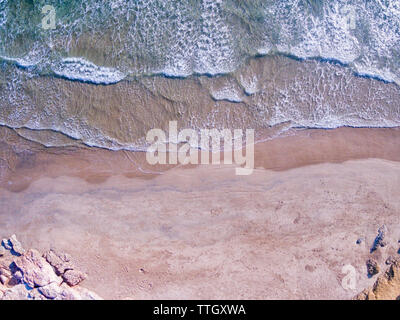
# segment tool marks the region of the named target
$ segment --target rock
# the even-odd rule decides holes
[[[385,264],[390,265],[396,261],[396,258],[394,256],[390,256],[386,259]]]
[[[353,299],[354,300],[371,300],[369,299],[370,291],[369,289],[364,289],[363,291],[356,295]]]
[[[14,245],[17,251],[12,255],[8,255],[0,261],[0,300],[71,300],[99,300],[102,298],[87,289],[76,286],[88,276],[84,273],[74,269],[69,255],[51,250],[42,256],[37,250],[31,249],[25,252],[14,235],[8,240],[4,241],[10,245],[10,250],[14,251]],[[57,276],[56,272],[62,274],[62,278]]]
[[[358,240],[357,238],[356,244],[361,244],[364,240],[364,238],[359,238]]]
[[[0,257],[5,255],[6,253],[6,249],[2,246],[0,246]]]
[[[46,297],[39,292],[38,289],[33,289],[31,290],[30,290],[28,295],[29,299],[34,300],[47,300]]]
[[[376,250],[379,246],[383,247],[387,245],[387,242],[383,239],[385,239],[387,233],[387,229],[386,225],[382,225],[378,230],[378,234],[374,241],[373,246],[372,246],[370,251],[371,253]]]
[[[45,297],[48,299],[56,299],[60,294],[61,291],[60,286],[53,282],[46,286],[42,287],[40,287],[37,289],[39,293],[40,293]]]
[[[70,261],[71,260],[70,256],[64,253],[59,253],[51,249],[42,256],[46,259],[46,260],[54,269],[57,275],[61,275],[65,273],[65,271],[72,269],[74,269],[74,267]]]
[[[67,270],[62,276],[65,282],[70,286],[75,286],[81,282],[86,279],[87,275],[84,273],[80,271],[76,270]]]
[[[63,283],[61,286],[62,290],[61,292],[60,299],[65,300],[82,300],[82,298],[78,290],[75,290],[79,288],[78,287],[74,288],[69,287],[67,284]]]
[[[376,260],[372,259],[368,259],[366,263],[367,267],[368,275],[371,277],[380,272],[380,268]]]
[[[81,296],[80,292],[64,284],[60,285],[54,284],[56,283],[52,283],[48,285],[47,286],[38,288],[38,290],[42,295],[48,299],[57,300],[82,300],[82,296]]]
[[[79,293],[80,295],[80,299],[83,300],[103,300],[100,296],[89,290],[85,288],[81,287],[76,287],[76,289]]]
[[[12,250],[12,246],[8,239],[3,239],[2,241],[2,245],[5,249],[10,250]]]
[[[25,286],[24,284],[19,284],[5,291],[3,296],[2,299],[3,300],[28,300],[29,298],[29,292]]]
[[[26,254],[15,259],[15,264],[20,271],[22,272],[23,276],[23,281],[31,287],[40,287],[45,286],[53,282],[60,284],[61,282],[61,278],[57,277],[51,265],[47,263],[45,259],[41,257],[40,253],[37,250],[31,249],[26,252]]]
[[[365,290],[356,296],[355,299],[364,300],[396,300],[400,295],[400,262],[397,258],[394,261],[386,271],[386,272],[378,277],[375,283],[372,288]]]
[[[13,275],[13,279],[14,278],[17,280],[21,282],[23,281],[23,275],[21,271],[17,270]]]
[[[19,255],[23,255],[25,253],[25,249],[23,248],[21,244],[17,239],[15,234],[11,236],[9,240],[9,243],[11,243],[12,249],[15,253]]]
[[[388,242],[385,240],[381,240],[383,241],[380,241],[379,245],[382,247],[384,247],[388,245]]]
[[[11,278],[8,284],[11,286],[15,286],[15,285],[23,283],[23,277],[22,273],[15,264],[14,261],[10,266],[10,270],[8,270],[10,275],[9,277]]]
[[[5,277],[10,278],[11,276],[11,271],[5,268],[0,268],[0,275],[4,275]]]

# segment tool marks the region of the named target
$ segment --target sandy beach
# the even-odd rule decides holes
[[[365,263],[379,227],[385,224],[388,228],[388,245],[374,253],[374,257],[384,269],[386,257],[397,254],[400,235],[400,129],[341,128],[332,130],[295,130],[287,136],[256,144],[255,169],[251,176],[236,176],[233,165],[165,166],[153,167],[146,163],[143,153],[79,147],[61,148],[46,148],[18,137],[12,130],[3,127],[1,150],[2,169],[0,195],[0,236],[5,237],[15,233],[24,245],[44,250],[54,248],[71,254],[78,266],[89,275],[83,285],[108,299],[348,299],[373,284],[376,279],[368,277]],[[344,265],[354,266],[357,277],[355,289],[347,290],[342,286]]]

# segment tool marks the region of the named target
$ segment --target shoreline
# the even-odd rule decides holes
[[[145,151],[128,151],[124,150],[114,151],[100,148],[83,146],[53,147],[45,147],[37,143],[24,139],[8,128],[2,127],[0,131],[0,136],[3,140],[3,145],[0,149],[0,158],[7,163],[9,170],[3,168],[0,177],[0,187],[16,192],[23,190],[28,187],[30,183],[43,176],[56,177],[64,175],[78,177],[91,183],[100,183],[112,176],[119,174],[131,178],[138,178],[151,179],[175,167],[188,168],[193,168],[200,165],[159,165],[151,165],[146,162]],[[293,129],[280,136],[260,142],[255,144],[255,169],[260,168],[270,170],[281,171],[321,163],[329,162],[338,163],[350,160],[374,158],[395,161],[400,161],[400,127],[394,128],[362,128],[342,127],[335,129]],[[16,152],[12,150],[22,149]],[[221,162],[223,157],[221,152]]]
[[[1,122],[12,126],[23,137],[50,146],[76,145],[81,143],[111,150],[124,149],[140,149],[147,144],[144,138],[150,129],[157,128],[166,131],[169,121],[178,121],[178,128],[191,128],[197,130],[204,128],[225,128],[231,130],[238,128],[251,128],[255,130],[257,141],[279,134],[293,125],[304,128],[329,128],[341,126],[365,127],[369,128],[398,126],[399,110],[396,102],[400,100],[398,86],[393,83],[382,83],[371,79],[356,77],[347,69],[331,64],[325,64],[315,61],[300,62],[282,56],[266,57],[252,60],[232,74],[214,77],[201,76],[184,79],[173,79],[161,77],[143,78],[128,82],[120,82],[106,87],[64,80],[60,78],[36,77],[23,79],[15,99],[9,99],[6,95],[13,95],[12,91],[2,90],[0,100],[4,106],[0,117]],[[46,115],[42,117],[42,106],[46,106]],[[21,115],[17,110],[26,110]],[[34,121],[39,114],[41,120]]]

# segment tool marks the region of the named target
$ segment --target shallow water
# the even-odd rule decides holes
[[[400,122],[400,91],[396,84],[355,76],[352,71],[339,65],[315,61],[298,61],[283,57],[263,57],[253,59],[234,73],[214,77],[194,76],[183,79],[175,79],[158,76],[143,77],[106,86],[66,80],[59,78],[27,75],[23,70],[15,70],[11,73],[2,72],[6,80],[0,91],[0,123],[16,129],[21,136],[48,146],[74,145],[78,143],[111,149],[143,150],[147,144],[145,140],[146,134],[150,129],[159,128],[168,133],[169,121],[178,120],[178,129],[191,128],[199,130],[203,128],[250,128],[255,129],[257,140],[274,137],[292,127],[308,127],[333,128],[342,126],[371,127],[397,127]],[[16,73],[21,78],[17,81],[9,81]],[[263,134],[268,129],[268,136]]]

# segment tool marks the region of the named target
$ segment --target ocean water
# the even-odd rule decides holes
[[[169,120],[179,120],[179,126],[195,128],[217,127],[266,129],[270,128],[311,127],[332,128],[340,126],[394,127],[400,124],[400,1],[396,0],[273,0],[104,0],[0,0],[0,124],[17,130],[22,136],[49,146],[64,144],[67,137],[89,145],[114,149],[141,149],[145,146],[144,136],[150,128],[166,128]],[[55,8],[55,29],[44,29],[42,7],[49,4]]]

